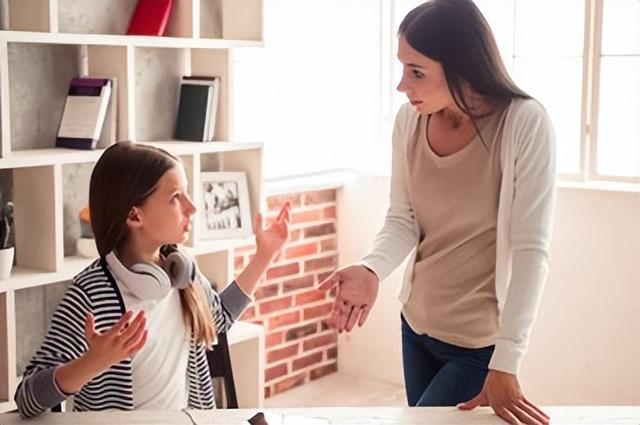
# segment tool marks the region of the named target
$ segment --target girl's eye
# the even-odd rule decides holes
[[[425,75],[421,72],[416,70],[413,70],[413,73],[416,78],[421,78]]]

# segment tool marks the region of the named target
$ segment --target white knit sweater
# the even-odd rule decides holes
[[[539,306],[549,269],[549,250],[555,201],[555,138],[552,124],[544,108],[535,100],[515,99],[508,107],[502,141],[501,160],[502,177],[497,222],[496,263],[495,267],[496,291],[500,313],[500,328],[489,368],[510,373],[517,374],[526,351],[531,330]],[[405,104],[398,113],[394,127],[390,203],[384,226],[377,236],[370,251],[361,261],[383,280],[414,250],[407,268],[399,300],[404,304],[410,295],[412,270],[419,236],[405,182],[407,178],[406,146],[418,123],[419,112],[409,104]]]

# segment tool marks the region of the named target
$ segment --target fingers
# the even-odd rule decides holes
[[[462,410],[472,410],[481,405],[486,404],[486,397],[484,393],[485,392],[482,392],[467,402],[459,403],[457,407]]]
[[[98,334],[95,329],[95,319],[93,315],[89,312],[86,317],[85,324],[85,334],[86,338],[88,341],[90,340]]]
[[[371,310],[371,308],[367,305],[366,305],[362,307],[359,322],[358,320],[358,325],[359,327],[363,326],[363,325],[368,317],[369,313]]]
[[[319,285],[318,289],[320,289],[326,291],[330,289],[334,286],[339,282],[339,276],[340,276],[339,272],[334,272]]]
[[[133,313],[132,311],[127,311],[118,321],[115,325],[112,326],[109,330],[105,332],[105,335],[109,335],[110,336],[115,334],[116,335],[121,333],[122,331],[127,325]]]
[[[517,404],[515,404],[508,407],[507,410],[514,414],[520,423],[530,425],[540,425],[539,421],[535,419]]]
[[[343,329],[347,332],[351,332],[357,322],[357,320],[362,310],[362,308],[356,308],[352,306],[349,313],[348,318],[346,321],[345,329]]]
[[[261,213],[259,213],[256,215],[255,222],[255,233],[259,233],[262,232],[263,228],[263,217]]]
[[[531,404],[527,404],[526,400],[519,400],[515,407],[521,411],[523,416],[516,414],[520,420],[526,423],[537,424],[548,424],[549,418],[542,412]],[[524,416],[527,420],[523,419]]]
[[[550,417],[544,412],[534,404],[525,398],[521,401],[536,411],[540,416],[542,418],[549,422],[550,418]]]
[[[280,223],[288,223],[290,220],[289,213],[290,215],[290,209],[291,205],[289,201],[287,201],[283,206],[280,211],[276,221]]]
[[[514,425],[520,425],[521,423],[514,414],[507,409],[505,408],[497,408],[499,409],[494,409],[495,414],[504,420],[508,423]]]
[[[129,327],[123,333],[121,336],[124,341],[124,347],[128,347],[137,341],[144,330],[146,323],[146,319],[144,311],[139,311]]]
[[[145,344],[148,338],[148,331],[145,329],[140,336],[137,342],[135,340],[132,346],[128,348],[127,355],[131,356],[141,349]]]

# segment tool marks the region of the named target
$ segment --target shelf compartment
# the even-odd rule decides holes
[[[62,184],[61,165],[48,166],[21,168],[13,170],[13,195],[15,206],[15,217],[16,261],[17,265],[44,271],[55,272],[62,268],[62,232],[57,230],[62,228]]]
[[[11,372],[20,377],[24,369],[36,351],[40,347],[49,328],[54,311],[62,299],[66,290],[70,286],[70,282],[66,281],[43,286],[27,288],[15,291],[15,327],[16,335],[20,335],[16,342],[16,368]]]
[[[40,270],[22,266],[14,266],[11,275],[7,280],[0,282],[0,293],[47,285],[53,283],[63,281],[70,280],[81,271],[95,260],[81,257],[66,257],[63,261],[63,265],[61,270],[57,272],[44,272]]]
[[[23,31],[0,31],[0,41],[5,41],[13,43],[55,44],[68,45],[97,45],[164,48],[192,48],[215,49],[226,49],[246,47],[261,47],[265,44],[261,41],[247,40],[190,38],[147,36],[131,36],[100,34],[54,33]]]
[[[79,163],[75,164],[66,164],[61,166],[62,170],[62,209],[63,225],[62,229],[63,235],[64,258],[77,256],[76,241],[81,235],[81,226],[79,216],[80,210],[89,206],[89,185],[92,172],[94,167],[94,163]]]
[[[16,384],[14,371],[16,366],[15,347],[13,342],[16,336],[15,321],[15,300],[14,293],[10,292],[6,293],[0,293],[0,342],[4,342],[0,346],[0,413],[8,410],[11,406],[9,400],[13,399],[13,392]]]

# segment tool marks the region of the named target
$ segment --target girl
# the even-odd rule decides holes
[[[187,180],[183,166],[177,158],[158,148],[121,141],[106,150],[96,164],[91,177],[89,201],[92,227],[100,257],[76,276],[53,316],[50,328],[41,347],[27,366],[15,397],[21,417],[33,417],[73,395],[75,411],[114,409],[209,409],[214,407],[213,391],[205,351],[215,342],[216,332],[226,332],[248,304],[258,280],[285,242],[288,232],[289,206],[285,205],[274,223],[263,231],[261,214],[256,217],[256,254],[240,275],[219,294],[199,271],[192,260],[174,247],[187,239],[195,207],[187,192]]]
[[[548,273],[549,248],[555,192],[555,154],[553,129],[545,109],[514,84],[506,72],[490,28],[478,8],[469,0],[431,0],[415,8],[405,17],[399,28],[398,58],[403,66],[403,75],[398,88],[410,101],[399,110],[394,128],[390,204],[386,220],[369,254],[359,263],[339,270],[322,283],[324,289],[339,285],[333,318],[339,330],[351,330],[357,321],[362,326],[375,301],[379,284],[413,251],[401,293],[403,362],[407,399],[411,406],[455,406],[467,409],[489,403],[498,416],[511,423],[547,423],[549,418],[522,394],[517,376]]]

